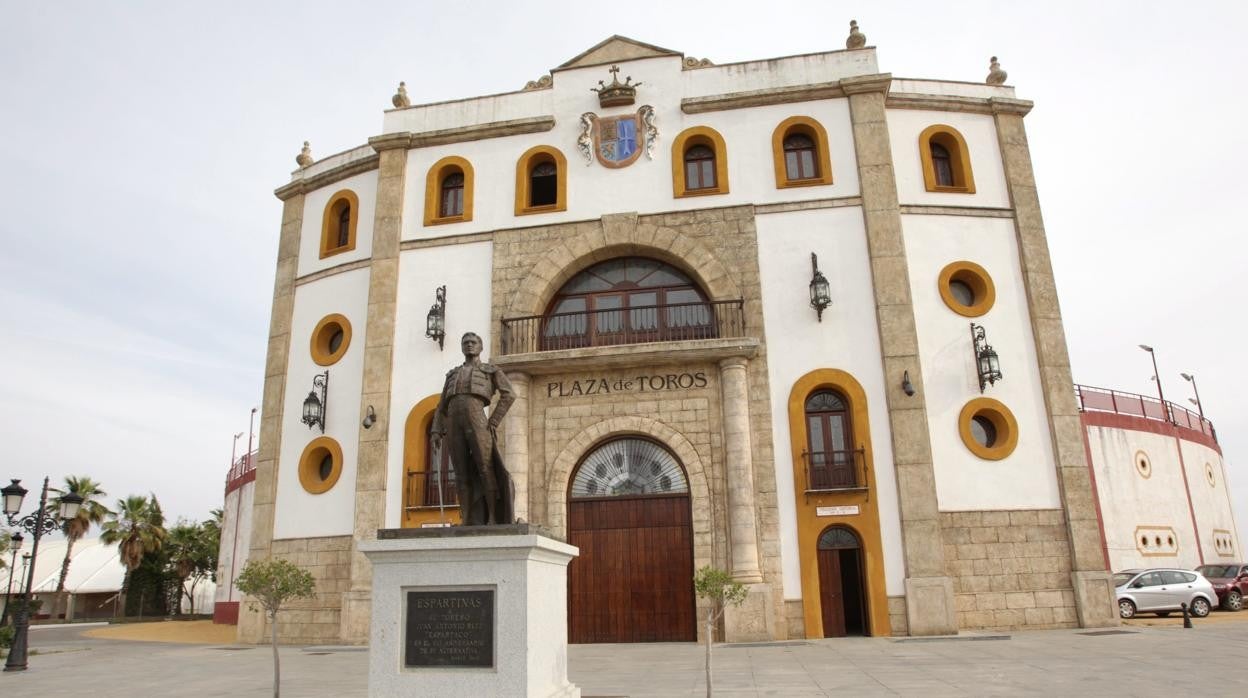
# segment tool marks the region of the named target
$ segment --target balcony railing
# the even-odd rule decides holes
[[[440,472],[422,471],[412,471],[407,474],[407,484],[408,490],[406,500],[408,509],[444,506],[458,506],[457,489],[453,471],[445,470]],[[439,478],[441,482],[441,492],[439,495]]]
[[[1081,385],[1074,385],[1080,411],[1104,412],[1141,417],[1154,420],[1168,422],[1176,426],[1204,434],[1217,442],[1216,430],[1210,421],[1191,411],[1168,401],[1162,402],[1156,398],[1130,393]]]
[[[501,353],[507,355],[588,347],[740,337],[745,336],[745,325],[742,299],[732,300],[608,309],[502,319]]]
[[[809,492],[862,489],[866,487],[865,452],[863,448],[853,450],[814,452],[804,452],[803,456],[806,464],[805,472],[806,476],[805,490]]]

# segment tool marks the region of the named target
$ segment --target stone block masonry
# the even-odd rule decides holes
[[[942,512],[940,518],[946,568],[953,581],[958,625],[962,630],[977,629],[1006,630],[1074,627],[1078,625],[1075,595],[1071,582],[1071,557],[1062,510]]]
[[[316,583],[315,597],[289,602],[278,615],[278,634],[280,643],[300,645],[339,644],[342,594],[350,588],[352,536],[327,537],[277,540],[272,541],[272,557],[284,559],[310,572]],[[265,637],[269,633],[266,622]]]

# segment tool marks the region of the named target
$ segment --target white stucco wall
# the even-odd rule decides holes
[[[1217,451],[1197,442],[1180,440],[1192,504],[1205,561],[1211,563],[1222,561],[1230,562],[1242,560],[1242,545],[1238,538],[1226,475],[1225,462]],[[1218,549],[1214,541],[1215,530],[1231,540],[1231,548]],[[1213,470],[1212,483],[1207,479],[1206,466]]]
[[[397,528],[401,525],[404,469],[403,458],[406,420],[412,408],[421,400],[442,390],[446,371],[463,361],[459,341],[464,333],[472,331],[481,336],[485,347],[484,360],[490,361],[491,331],[491,277],[493,246],[491,241],[403,251],[400,256],[398,303],[395,325],[391,403],[389,407],[389,443],[387,467],[385,526]],[[444,351],[425,335],[427,313],[434,301],[435,288],[447,285],[446,334]]]
[[[354,496],[360,423],[360,401],[364,355],[369,270],[365,268],[337,274],[298,286],[295,295],[286,388],[282,414],[284,419],[277,477],[274,531],[274,539],[345,535],[353,533]],[[327,423],[324,435],[335,439],[341,446],[344,460],[340,478],[329,491],[313,495],[302,487],[298,478],[298,460],[309,442],[322,435],[319,429],[310,429],[300,421],[303,402],[311,389],[313,376],[329,369]],[[323,317],[333,313],[343,314],[353,327],[349,348],[338,362],[328,367],[318,366],[310,356],[311,332]]]
[[[1012,220],[1006,219],[948,216],[905,215],[902,221],[922,366],[939,508],[943,511],[1061,508],[1049,429]],[[987,388],[983,395],[1003,402],[1017,418],[1019,433],[1017,447],[1009,457],[996,461],[980,459],[968,450],[959,434],[959,414],[967,402],[981,396],[971,341],[970,322],[985,326],[987,338],[998,354],[1004,379]],[[956,313],[943,302],[937,285],[941,268],[957,260],[969,260],[983,266],[994,282],[997,297],[994,305],[983,317],[969,318]]]
[[[1088,447],[1095,476],[1111,570],[1163,566],[1193,568],[1201,564],[1196,544],[1179,457],[1178,442],[1172,436],[1137,430],[1095,426],[1088,426],[1087,431]],[[1167,533],[1151,533],[1157,529],[1173,529],[1177,538],[1177,550],[1141,550],[1137,530],[1148,526],[1150,536],[1160,535],[1164,542]],[[1151,464],[1151,474],[1145,479],[1135,465],[1137,453],[1143,451]]]
[[[994,119],[991,115],[904,109],[889,109],[887,116],[899,200],[900,204],[994,207],[1007,208],[1011,206],[1003,169]],[[928,192],[925,187],[918,140],[922,131],[936,123],[954,127],[965,139],[971,162],[971,167],[976,190],[974,194]]]
[[[250,550],[250,538],[252,526],[252,508],[255,486],[254,479],[226,495],[223,507],[223,512],[218,560],[217,584],[214,598],[214,602],[240,601],[240,595],[234,587],[234,582],[242,568],[247,562]]]
[[[788,405],[791,388],[800,377],[818,368],[840,369],[854,376],[867,394],[871,434],[855,434],[860,440],[871,439],[877,490],[870,494],[879,504],[887,594],[903,594],[905,574],[891,440],[869,262],[861,208],[842,208],[763,215],[756,217],[761,283],[767,291],[763,298],[772,416],[773,440],[785,598],[801,599],[801,584]],[[833,304],[824,311],[821,323],[809,305],[808,281],[811,251],[819,255],[820,269],[830,282]]]
[[[311,192],[305,196],[304,215],[302,223],[297,276],[303,276],[313,272],[370,257],[377,187],[377,170],[372,170],[331,184]],[[359,206],[355,249],[320,259],[320,250],[324,209],[334,194],[345,189],[353,191],[359,199]]]

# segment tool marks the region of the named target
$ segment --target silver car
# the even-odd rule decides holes
[[[1211,583],[1200,574],[1189,570],[1160,568],[1143,570],[1126,570],[1113,575],[1121,618],[1134,618],[1138,612],[1155,612],[1162,617],[1181,610],[1181,604],[1187,604],[1192,616],[1200,618],[1206,617],[1216,603],[1217,595]]]

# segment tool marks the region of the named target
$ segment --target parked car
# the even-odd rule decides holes
[[[1218,598],[1212,584],[1199,573],[1187,570],[1163,569],[1127,570],[1113,575],[1121,618],[1128,619],[1133,617],[1139,612],[1154,612],[1163,617],[1181,609],[1181,604],[1187,604],[1192,616],[1200,618],[1207,616]]]
[[[1248,595],[1248,563],[1238,562],[1236,563],[1204,565],[1194,570],[1210,581],[1218,597],[1219,603],[1224,610],[1233,611],[1240,611],[1244,605],[1244,597]]]

